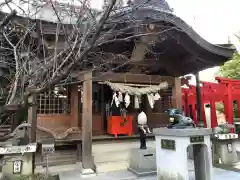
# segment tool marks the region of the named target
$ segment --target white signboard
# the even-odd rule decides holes
[[[18,161],[14,161],[13,164],[13,172],[14,174],[21,173],[22,165],[22,161],[20,160],[16,160]]]
[[[48,154],[52,154],[56,151],[55,150],[54,144],[42,144],[42,154],[44,155]]]
[[[37,144],[35,143],[31,143],[33,144],[30,144],[22,146],[14,146],[4,147],[0,147],[0,155],[15,154],[22,154],[27,153],[36,152]]]

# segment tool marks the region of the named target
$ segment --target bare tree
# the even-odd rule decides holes
[[[18,103],[23,102],[27,87],[34,87],[39,93],[57,84],[71,81],[71,73],[77,65],[80,69],[87,68],[93,70],[97,70],[110,63],[108,58],[104,58],[111,56],[111,60],[121,59],[125,59],[126,63],[130,61],[129,56],[124,54],[109,53],[101,51],[101,47],[107,44],[114,42],[128,41],[146,36],[163,34],[175,27],[161,27],[161,31],[146,31],[144,27],[145,23],[136,19],[134,13],[140,7],[145,5],[148,0],[142,2],[136,6],[132,7],[122,7],[122,1],[116,0],[109,1],[101,11],[96,11],[90,7],[90,0],[71,0],[66,4],[51,0],[21,0],[17,1],[11,0],[5,0],[0,4],[0,8],[6,8],[10,13],[2,17],[0,25],[0,51],[1,61],[8,65],[8,73],[6,79],[7,83],[4,84],[5,94],[5,105],[9,105],[16,102],[16,98]],[[121,20],[122,12],[124,8],[131,12],[127,19]],[[138,29],[134,34],[126,35],[129,31],[134,29]],[[46,31],[50,31],[51,37],[55,37],[49,41]],[[101,60],[96,63],[91,60],[97,57]],[[46,17],[50,21],[55,18],[54,22],[46,22]],[[109,70],[113,69],[110,66]],[[18,14],[16,17],[16,10]],[[92,64],[87,66],[85,64]]]
[[[83,61],[96,45],[96,43],[100,38],[104,25],[108,18],[112,10],[116,0],[111,1],[111,2],[101,15],[100,19],[95,15],[89,5],[89,0],[80,0],[77,6],[70,4],[63,4],[51,1],[42,1],[39,3],[32,1],[21,1],[19,5],[12,1],[6,1],[5,4],[13,12],[5,18],[0,25],[2,26],[1,31],[2,36],[1,41],[2,44],[1,49],[5,50],[4,56],[9,66],[10,74],[9,76],[8,93],[6,100],[7,105],[12,103],[17,94],[24,93],[24,89],[27,87],[33,87],[37,88],[41,91],[57,83],[69,74],[75,64]],[[30,14],[26,9],[32,12],[32,7],[35,7],[35,13],[42,11],[46,8],[51,8],[52,13],[57,19],[56,23],[52,25],[54,29],[55,36],[54,49],[48,50],[49,45],[44,36],[44,23],[40,20],[32,19],[33,13]],[[20,13],[24,16],[22,23],[17,19],[10,20],[12,14],[16,14],[12,7],[17,7],[21,9]],[[70,20],[67,26],[64,22],[64,16],[68,16]],[[59,40],[60,36],[64,37],[62,45]],[[25,10],[20,7],[26,6]],[[3,2],[0,6],[4,6]]]

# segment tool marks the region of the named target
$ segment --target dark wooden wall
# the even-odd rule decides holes
[[[173,108],[179,106],[180,102],[177,103],[174,101],[179,100],[179,87],[176,88],[174,85],[176,81],[174,77],[167,77],[153,76],[152,79],[154,79],[153,84],[158,84],[164,80],[169,80],[169,86],[168,90],[161,92],[161,100],[157,101],[153,109],[150,108],[147,98],[145,98],[144,102],[144,110],[148,117],[148,124],[150,128],[153,128],[165,126],[167,125],[169,120],[167,114],[164,112],[169,108]],[[56,129],[57,131],[61,132],[71,127],[75,127],[78,126],[80,130],[82,127],[82,109],[81,96],[79,91],[77,85],[71,85],[71,113],[68,115],[38,114],[38,124],[46,128],[52,129]],[[110,100],[104,97],[104,91],[103,85],[93,82],[93,87],[98,89],[93,89],[93,102],[97,100],[97,104],[93,104],[92,121],[92,129],[93,135],[102,135],[106,133],[106,129],[104,129],[104,118],[105,108],[104,103]],[[132,75],[128,75],[128,82],[137,82],[136,78],[138,77],[138,82],[142,80],[146,83],[148,82],[149,76],[145,75]],[[137,110],[130,113],[134,116],[133,130],[136,134],[136,122]],[[121,77],[115,75],[116,81],[120,81]],[[112,93],[108,89],[107,94],[111,94],[110,97],[112,97]],[[112,80],[114,83],[114,77],[112,76]]]

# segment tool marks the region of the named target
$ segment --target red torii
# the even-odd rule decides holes
[[[211,107],[211,126],[212,128],[217,126],[216,107],[215,103],[218,102],[223,102],[224,104],[224,110],[227,122],[230,124],[233,124],[233,100],[236,100],[237,102],[238,107],[240,107],[240,80],[233,80],[233,79],[217,77],[216,79],[219,83],[207,82],[202,82],[201,93],[203,119],[205,127],[206,127],[206,118],[204,108],[205,110],[204,105],[205,103],[209,103]],[[182,98],[183,106],[185,114],[189,115],[191,114],[194,121],[197,123],[196,110],[196,87],[189,84],[188,88],[182,88]],[[240,108],[238,108],[238,115],[240,118]]]

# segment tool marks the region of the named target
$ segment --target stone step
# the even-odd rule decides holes
[[[113,162],[122,161],[128,161],[129,156],[129,152],[131,151],[128,150],[124,150],[126,151],[116,151],[109,153],[93,154],[95,163]]]
[[[76,164],[77,161],[75,157],[75,159],[64,159],[66,158],[59,160],[55,161],[57,160],[52,161],[48,161],[48,165],[49,167],[54,166],[65,165],[72,164]],[[36,164],[36,166],[39,166],[46,167],[47,164],[46,161],[40,162],[39,160]]]
[[[48,166],[55,166],[62,165],[73,164],[77,162],[77,158],[73,156],[68,156],[70,157],[64,156],[63,155],[60,159],[59,157],[57,158],[48,159]],[[46,160],[45,158],[42,162],[40,158],[36,158],[36,165],[39,166],[46,166],[47,161]]]
[[[95,163],[105,163],[121,161],[128,161],[129,155],[129,151],[116,151],[109,154],[110,153],[93,154]],[[52,154],[48,156],[48,160],[49,164],[53,165],[59,163],[64,164],[68,162],[73,163],[71,162],[76,162],[77,157],[76,152],[69,152],[65,153],[59,152],[54,153],[56,154]],[[41,161],[41,156],[39,155],[36,159],[37,165],[46,164],[46,158],[44,158],[42,164]]]
[[[117,162],[100,163],[96,163],[97,173],[103,173],[115,171],[125,170],[127,169],[129,164],[128,165],[128,161],[119,161]]]
[[[4,129],[6,128],[2,129],[0,129],[0,133],[4,133],[4,134],[12,132],[11,131],[11,129],[6,129],[8,128]]]
[[[94,161],[96,165],[104,168],[106,166],[103,164],[114,164],[120,162],[122,162],[122,166],[125,167],[128,163],[130,150],[133,148],[137,148],[139,147],[139,143],[138,141],[132,142],[113,142],[109,141],[111,142],[98,143],[94,143],[93,145],[92,152],[93,150]],[[49,155],[48,159],[49,165],[50,166],[61,165],[59,164],[64,165],[76,163],[77,159],[77,154],[76,149],[70,149],[66,150],[56,150],[54,154]],[[39,165],[45,165],[46,161],[41,162],[41,157],[38,153],[38,155],[36,158],[36,164]],[[148,143],[148,147],[153,147],[155,146],[155,142],[153,141],[149,141]],[[120,167],[116,169],[121,169]]]
[[[48,165],[50,166],[63,165],[76,163],[77,161],[76,151],[72,150],[67,150],[69,151],[64,150],[62,151],[57,151],[53,154],[49,154],[48,157]],[[39,166],[37,165],[45,166],[46,164],[46,157],[43,158],[43,161],[41,161],[41,154],[38,154],[36,157],[36,165]]]
[[[1,125],[0,128],[11,128],[11,125]]]
[[[93,144],[93,152],[94,154],[109,153],[116,151],[122,151],[129,150],[133,148],[139,148],[140,144],[138,141],[130,142],[124,142],[112,141],[114,142],[109,141],[111,142],[107,142],[96,144],[98,143]],[[154,147],[155,149],[155,141],[151,140],[147,141],[147,146],[150,147]]]

